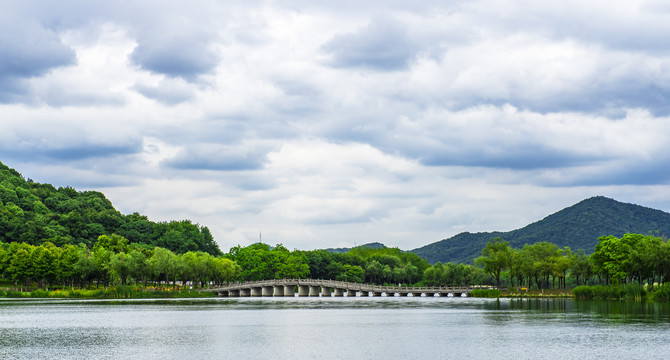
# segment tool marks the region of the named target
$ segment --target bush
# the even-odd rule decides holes
[[[647,297],[647,292],[644,287],[638,284],[628,284],[621,286],[612,285],[608,286],[599,285],[591,286],[578,286],[573,289],[573,294],[576,299],[585,300],[591,300],[595,299],[602,300],[632,300],[641,301]]]
[[[573,294],[576,299],[585,300],[590,300],[594,298],[593,287],[589,286],[578,286],[573,289]]]
[[[670,283],[666,283],[659,286],[654,286],[654,291],[650,294],[652,299],[655,300],[663,300],[667,301],[670,300]]]
[[[37,298],[46,298],[50,297],[48,291],[41,289],[36,289],[30,293],[30,297]]]
[[[496,289],[473,289],[471,293],[472,298],[473,297],[486,298],[497,298],[501,296],[501,291]]]

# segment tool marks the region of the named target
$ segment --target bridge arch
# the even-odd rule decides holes
[[[464,295],[469,297],[474,287],[419,287],[385,286],[318,279],[278,279],[239,283],[232,283],[225,286],[210,288],[202,291],[212,291],[223,297],[293,297],[297,296],[314,297],[373,296],[382,296],[382,293],[392,297],[397,294],[402,297],[406,297],[410,295],[414,297],[423,295],[427,297],[438,296],[446,297],[450,294],[455,297]]]

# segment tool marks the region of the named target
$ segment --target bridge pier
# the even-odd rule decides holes
[[[423,296],[430,297],[469,297],[472,287],[409,287],[381,286],[325,280],[299,279],[284,279],[282,280],[268,280],[253,282],[229,284],[230,285],[211,289],[221,297],[258,297],[281,296],[292,297],[296,296],[348,297],[389,296],[410,297],[419,297]]]

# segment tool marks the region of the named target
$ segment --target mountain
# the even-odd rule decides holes
[[[136,213],[125,216],[116,210],[104,194],[94,191],[81,192],[69,187],[56,188],[49,184],[41,184],[25,178],[18,172],[0,162],[0,243],[24,242],[34,245],[39,245],[48,241],[58,246],[83,244],[90,247],[95,244],[99,236],[115,234],[123,236],[130,242],[138,245],[157,246],[179,253],[190,251],[202,251],[217,256],[222,253],[207,227],[192,223],[188,220],[165,222],[151,222],[147,217]]]
[[[553,243],[562,248],[568,245],[572,250],[583,249],[589,254],[593,251],[599,237],[610,235],[620,237],[627,233],[637,233],[646,234],[651,231],[659,236],[670,235],[670,214],[665,212],[633,204],[623,203],[606,197],[598,196],[590,198],[550,215],[543,219],[519,229],[507,232],[461,233],[449,238],[412,250],[412,252],[424,258],[430,263],[442,262],[465,263],[472,263],[476,257],[481,256],[481,251],[492,237],[500,237],[509,242],[512,247],[521,249],[522,245],[545,241]]]
[[[358,246],[354,247],[356,248],[363,248],[378,249],[387,247],[383,244],[378,242],[374,242],[366,244]],[[353,248],[327,248],[329,249],[324,249],[327,251],[337,253],[345,253],[352,249]]]

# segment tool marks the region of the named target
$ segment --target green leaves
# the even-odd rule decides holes
[[[482,250],[482,256],[476,259],[475,260],[475,264],[483,266],[484,271],[492,275],[496,280],[498,288],[500,285],[500,278],[501,272],[509,267],[511,256],[511,249],[508,242],[504,241],[499,237],[491,239]]]
[[[57,188],[51,185],[25,181],[19,173],[0,163],[0,241],[8,243],[13,242],[26,242],[36,246],[48,241],[59,245],[83,243],[90,247],[94,245],[100,235],[112,236],[118,234],[128,239],[128,243],[138,243],[162,247],[180,254],[190,251],[203,251],[212,255],[223,255],[208,228],[195,224],[187,220],[155,223],[136,213],[124,216],[112,206],[111,202],[101,192],[91,191],[79,192],[71,187]]]

